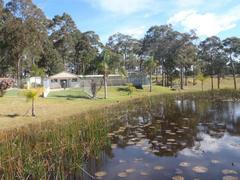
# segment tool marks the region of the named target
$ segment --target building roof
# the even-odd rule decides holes
[[[49,77],[51,79],[69,79],[78,78],[78,76],[74,74],[67,72],[63,71],[63,72],[57,74]]]

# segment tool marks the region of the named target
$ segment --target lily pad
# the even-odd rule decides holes
[[[118,173],[118,176],[124,178],[122,177],[127,177],[129,175],[125,172],[122,172]]]
[[[211,160],[211,163],[214,164],[219,164],[221,162],[218,160]]]
[[[162,166],[158,166],[160,165],[156,166],[155,165],[154,170],[163,170],[165,168]]]
[[[223,180],[238,180],[238,177],[232,176],[225,176],[224,175]]]
[[[136,171],[136,169],[130,168],[131,169],[127,169],[126,172],[128,173],[132,173]]]
[[[184,180],[184,177],[182,176],[177,175],[177,176],[172,177],[172,180]]]
[[[126,161],[124,160],[119,160],[119,163],[126,163]]]
[[[221,171],[223,172],[222,173],[225,175],[234,174],[238,174],[235,170],[225,169]]]
[[[140,175],[145,176],[150,175],[146,172],[142,171],[141,170]]]
[[[97,177],[102,177],[107,175],[108,174],[104,171],[98,171],[100,172],[96,172],[95,175]]]
[[[181,162],[179,165],[179,166],[184,167],[190,167],[191,165],[191,163],[185,162]]]
[[[208,170],[209,169],[203,166],[195,166],[192,170],[196,173],[206,173]]]

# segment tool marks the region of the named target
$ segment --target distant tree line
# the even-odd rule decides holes
[[[77,27],[74,21],[69,14],[56,15],[53,19],[48,19],[42,10],[33,3],[32,0],[11,0],[6,3],[0,0],[0,77],[11,77],[17,79],[19,85],[21,84],[21,80],[31,75],[50,75],[64,70],[78,74],[100,74],[103,70],[103,66],[108,69],[108,74],[118,72],[124,68],[128,71],[146,71],[150,72],[151,76],[155,73],[156,77],[161,77],[161,79],[155,78],[164,86],[172,86],[175,78],[180,78],[181,84],[181,88],[188,83],[187,77],[192,76],[194,80],[198,74],[203,74],[211,77],[213,86],[213,78],[218,77],[218,87],[220,87],[220,78],[227,74],[233,75],[234,85],[236,89],[236,74],[239,74],[240,68],[239,58],[240,54],[240,39],[237,37],[233,37],[223,40],[215,36],[206,38],[205,40],[200,42],[194,31],[184,33],[176,31],[171,25],[152,26],[146,33],[144,38],[139,40],[127,35],[119,33],[110,36],[106,44],[101,43],[99,36],[93,31],[81,32]],[[147,63],[148,59],[151,62]]]

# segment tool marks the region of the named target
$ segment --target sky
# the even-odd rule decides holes
[[[95,31],[101,38],[102,42],[106,42],[109,36],[118,32],[130,35],[138,39],[143,38],[145,33],[150,27],[155,25],[172,24],[175,29],[181,32],[186,32],[193,29],[201,39],[211,36],[216,35],[223,39],[227,37],[236,36],[240,37],[240,0],[33,0],[45,13],[48,18],[52,18],[56,15],[60,15],[65,12],[71,15],[81,32],[92,30]]]

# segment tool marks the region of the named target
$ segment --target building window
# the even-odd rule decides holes
[[[51,83],[57,83],[59,81],[57,79],[53,79],[52,78]]]
[[[71,82],[77,82],[78,81],[77,78],[75,78],[71,80],[73,81]]]

